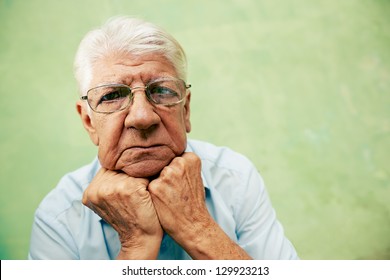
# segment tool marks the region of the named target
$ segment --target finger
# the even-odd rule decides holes
[[[101,167],[96,174],[89,185],[86,189],[83,194],[82,201],[82,203],[88,207],[92,209],[91,207],[90,207],[92,202],[90,201],[96,201],[97,199],[97,194],[102,185],[104,185],[104,181],[106,180],[109,173],[107,172],[113,172],[103,167]]]
[[[187,152],[182,155],[182,160],[183,158],[185,162],[189,163],[191,167],[195,167],[200,168],[201,164],[201,161],[199,157],[194,153],[190,152]]]
[[[186,152],[184,153],[183,153],[182,157],[188,160],[193,161],[197,161],[201,159],[194,153],[192,152]]]

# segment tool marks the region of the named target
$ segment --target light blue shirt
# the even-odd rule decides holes
[[[219,147],[200,141],[189,140],[186,151],[193,152],[199,156],[202,162],[202,177],[206,192],[206,204],[211,215],[229,237],[246,251],[253,259],[298,259],[297,254],[293,246],[285,236],[281,225],[276,218],[275,212],[271,204],[262,179],[254,166],[249,160],[227,148]],[[32,231],[29,255],[28,259],[115,259],[119,252],[121,247],[117,232],[107,223],[92,211],[81,203],[83,193],[101,166],[96,158],[92,163],[64,176],[56,187],[43,200],[36,211]],[[191,259],[189,255],[168,235],[164,234],[158,259]]]

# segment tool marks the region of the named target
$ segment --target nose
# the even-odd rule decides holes
[[[130,105],[128,109],[128,113],[125,120],[125,126],[128,128],[134,128],[138,130],[148,130],[157,125],[161,121],[160,116],[156,113],[155,108],[148,100],[144,91],[144,87],[133,88],[133,97]]]

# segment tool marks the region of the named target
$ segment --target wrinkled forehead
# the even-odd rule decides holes
[[[171,62],[166,59],[164,55],[157,53],[152,53],[140,55],[136,55],[127,53],[111,53],[98,59],[92,64],[91,79],[89,84],[89,88],[98,86],[102,84],[113,83],[120,83],[130,85],[135,82],[146,83],[153,79],[164,77],[177,77],[177,72]]]

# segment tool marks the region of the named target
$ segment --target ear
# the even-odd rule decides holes
[[[99,142],[99,138],[96,130],[95,125],[91,117],[88,113],[86,106],[85,101],[79,100],[76,103],[76,109],[82,121],[84,127],[87,131],[92,142],[97,146],[98,146]]]
[[[191,92],[189,91],[185,99],[185,102],[183,110],[184,119],[185,123],[186,131],[188,134],[191,130],[190,113],[190,108]]]

